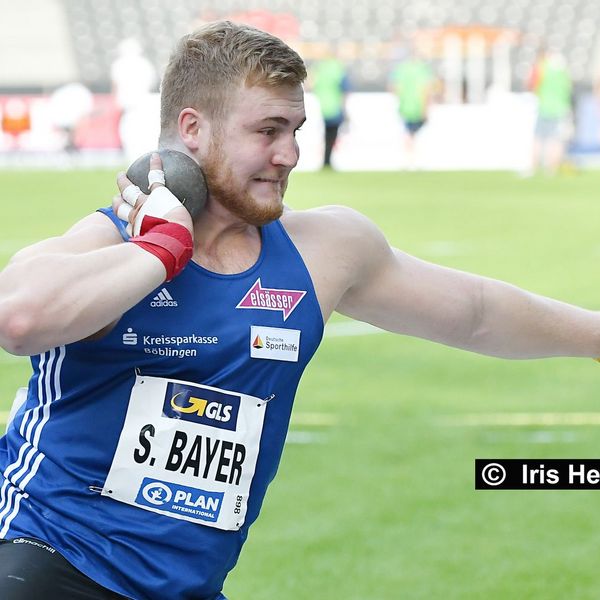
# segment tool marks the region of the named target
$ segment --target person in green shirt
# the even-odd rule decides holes
[[[349,81],[344,64],[331,53],[325,58],[315,63],[311,74],[312,90],[319,102],[324,123],[324,167],[331,167],[331,157],[333,148],[337,139],[339,129],[345,118],[345,101],[349,88]]]
[[[533,158],[533,166],[535,170],[542,168],[551,173],[557,172],[563,162],[570,129],[571,117],[571,103],[572,85],[571,80],[564,57],[556,52],[542,52],[533,70],[530,81],[530,88],[537,96],[538,112],[535,129],[535,136]]]
[[[428,109],[434,86],[434,76],[428,64],[417,55],[413,55],[396,66],[393,70],[390,77],[390,90],[395,94],[398,104],[398,111],[406,129],[405,148],[409,167],[415,167],[415,137],[427,121]]]

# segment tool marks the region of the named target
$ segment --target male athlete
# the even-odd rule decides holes
[[[362,215],[341,206],[298,212],[283,209],[283,195],[299,154],[295,134],[305,119],[302,86],[306,73],[301,58],[277,38],[248,27],[220,21],[182,38],[167,68],[162,87],[161,145],[185,152],[202,164],[209,186],[208,203],[196,222],[161,183],[160,158],[152,158],[152,194],[140,195],[121,174],[118,181],[121,194],[110,209],[87,216],[64,235],[21,250],[0,275],[0,344],[12,353],[32,356],[33,373],[25,399],[0,442],[0,567],[1,599],[220,599],[225,576],[233,568],[279,463],[298,379],[320,342],[324,323],[334,310],[386,329],[504,358],[600,355],[600,315],[517,289],[507,284],[426,263],[390,247],[377,227]]]

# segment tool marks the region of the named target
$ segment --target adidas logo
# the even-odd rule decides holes
[[[150,304],[151,307],[174,307],[178,306],[177,301],[173,299],[169,292],[166,288],[162,288],[158,294],[153,298]]]

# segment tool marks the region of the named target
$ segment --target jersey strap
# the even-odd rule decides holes
[[[122,237],[124,241],[128,241],[130,237],[126,230],[128,223],[119,218],[113,211],[111,207],[105,207],[97,209],[97,212],[103,213],[105,215],[114,223]]]

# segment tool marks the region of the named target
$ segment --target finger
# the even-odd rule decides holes
[[[113,196],[112,201],[112,208],[116,215],[119,206],[123,201],[120,195],[120,194]]]
[[[124,201],[133,207],[136,207],[139,199],[143,196],[142,192],[139,187],[132,184],[127,187],[123,191],[121,195]]]
[[[117,182],[121,195],[122,199],[130,205],[135,207],[139,198],[143,195],[139,187],[132,184],[124,172],[120,172],[117,176]]]
[[[112,207],[113,213],[123,220],[128,220],[128,212],[133,210],[131,206],[124,202],[123,197],[119,194],[112,197]]]
[[[127,177],[125,173],[126,172],[119,172],[117,176],[117,184],[119,189],[121,193],[129,186],[133,184],[132,183]]]
[[[123,203],[118,207],[117,212],[117,216],[122,220],[129,222],[129,216],[133,209],[130,205],[126,203]]]
[[[158,187],[165,185],[165,178],[161,160],[160,156],[157,152],[153,152],[151,156],[150,161],[150,169],[148,175],[148,182],[150,191],[152,191]]]

